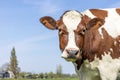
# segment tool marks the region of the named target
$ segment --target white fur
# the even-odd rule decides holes
[[[110,51],[113,52],[113,50],[114,49],[110,48]]]
[[[116,59],[111,59],[113,58],[109,55],[111,54],[106,54],[102,55],[102,60],[98,59],[100,58],[95,57],[95,60],[92,62],[87,61],[89,60],[85,60],[83,64],[81,66],[80,70],[77,70],[77,68],[76,68],[76,71],[79,77],[79,80],[116,80],[117,75],[119,70],[120,70],[120,58]],[[77,67],[77,66],[76,65],[75,63],[75,67]]]
[[[117,44],[117,41],[114,41],[114,46],[118,45]]]
[[[116,10],[114,9],[110,9],[106,10],[108,11],[108,17],[105,18],[105,23],[102,27],[106,28],[104,29],[107,30],[108,34],[114,38],[116,38],[119,34],[120,36],[120,16],[117,12],[116,14]]]
[[[118,36],[119,34],[120,36],[120,25],[119,27],[120,23],[120,16],[116,11],[113,7],[112,9],[102,9],[108,11],[108,17],[105,18],[105,24],[100,28],[99,29],[99,34],[100,32],[102,39],[103,37],[102,30],[100,29],[105,28],[106,31],[107,29],[108,34],[114,38]],[[88,10],[85,11],[81,13],[88,16],[91,18],[95,18],[97,16],[95,16]]]
[[[85,11],[81,13],[84,15],[87,15],[91,18],[95,18],[95,16],[88,10]]]
[[[68,54],[66,53],[66,49],[72,49],[70,48],[74,49],[79,50],[79,49],[76,44],[75,41],[75,37],[74,30],[76,30],[79,23],[80,23],[81,19],[81,17],[82,17],[80,13],[76,11],[71,11],[67,12],[65,15],[64,13],[63,20],[63,21],[67,29],[68,33],[68,43],[64,51],[63,52],[62,57],[66,57],[67,59]]]
[[[98,30],[100,34],[102,39],[104,39],[102,32],[102,29],[100,27]]]

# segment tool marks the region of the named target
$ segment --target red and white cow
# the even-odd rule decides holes
[[[115,80],[117,79],[117,75],[120,70],[120,8],[114,8],[112,9],[90,9],[80,13],[80,12],[73,10],[67,11],[61,16],[59,20],[55,21],[52,17],[46,16],[41,18],[40,21],[43,25],[52,30],[53,30],[57,29],[59,32],[59,36],[60,48],[62,52],[62,57],[68,61],[72,61],[75,66],[75,69],[79,77],[79,80]]]

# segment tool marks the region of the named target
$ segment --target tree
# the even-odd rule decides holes
[[[16,79],[18,76],[18,72],[19,74],[18,67],[18,63],[16,55],[15,48],[13,48],[11,52],[10,63],[10,69],[13,73]]]
[[[0,72],[4,71],[7,72],[8,71],[10,66],[9,63],[7,63],[3,64],[0,68]]]
[[[39,78],[43,79],[44,78],[44,74],[42,73],[40,73],[39,76]]]
[[[63,76],[62,75],[62,66],[60,65],[57,66],[56,75],[59,77]]]
[[[49,72],[48,75],[49,78],[53,78],[54,77],[54,73],[53,72]]]

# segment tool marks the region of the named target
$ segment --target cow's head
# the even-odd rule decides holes
[[[68,11],[64,13],[58,21],[57,21],[52,18],[48,16],[42,17],[40,20],[41,23],[48,28],[52,30],[56,30],[56,29],[60,32],[58,32],[59,34],[60,48],[62,52],[62,57],[69,61],[73,61],[73,62],[77,60],[77,59],[81,59],[81,50],[83,43],[83,37],[85,29],[83,25],[80,24],[82,17],[82,16],[79,12],[75,11]]]
[[[85,16],[84,16],[80,13],[77,11],[71,10],[73,11],[68,11],[63,14],[60,19],[56,21],[56,19],[55,21],[52,17],[46,16],[41,18],[40,21],[41,23],[49,29],[54,30],[58,30],[59,36],[60,48],[62,52],[62,57],[66,59],[67,61],[71,61],[74,62],[78,60],[81,60],[82,58],[82,53],[84,34],[86,30],[86,21],[87,23],[90,19]]]

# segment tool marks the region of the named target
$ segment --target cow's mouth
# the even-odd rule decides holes
[[[76,62],[76,59],[68,58],[64,58],[66,61],[71,62]]]

